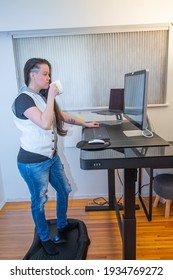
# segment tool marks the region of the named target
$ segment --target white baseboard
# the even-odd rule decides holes
[[[108,196],[108,194],[100,194],[102,193],[96,194],[88,194],[76,195],[72,193],[69,195],[69,199],[71,200],[80,199],[95,199],[99,197],[102,197],[107,198]],[[22,197],[22,198],[19,197],[14,199],[9,199],[3,203],[2,202],[2,206],[1,208],[1,203],[0,205],[0,209],[2,208],[5,203],[8,202],[23,202],[28,201],[29,203],[30,199],[31,198],[26,197]],[[49,196],[48,200],[54,200],[56,199],[54,195],[50,195],[52,196]],[[122,193],[117,193],[116,196],[118,198],[122,197]],[[148,196],[148,194],[143,193],[143,196]]]
[[[70,201],[71,200],[80,199],[93,199],[99,197],[105,197],[105,198],[109,195],[105,194],[90,194],[74,195],[72,192],[69,196]],[[25,202],[25,201],[27,202],[28,201],[29,203],[30,199],[31,198],[25,197],[17,197],[19,198],[15,198],[7,199],[7,202]],[[48,197],[48,200],[54,200],[57,198],[53,195],[52,195]],[[117,196],[118,198],[118,195]]]
[[[2,209],[6,202],[5,200],[3,201],[1,201],[0,204],[0,211]]]

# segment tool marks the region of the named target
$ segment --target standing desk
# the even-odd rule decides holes
[[[97,170],[104,169],[108,170],[108,188],[109,204],[106,209],[103,205],[101,210],[115,210],[117,215],[120,232],[122,239],[122,251],[123,259],[128,260],[136,259],[136,228],[135,205],[135,187],[137,179],[137,170],[141,168],[173,168],[173,146],[170,145],[156,134],[154,136],[151,140],[139,137],[137,142],[134,143],[138,146],[133,146],[133,138],[129,139],[129,144],[132,147],[128,147],[128,144],[124,144],[125,147],[116,147],[116,140],[122,132],[123,126],[115,127],[108,125],[107,128],[110,129],[110,139],[111,145],[105,149],[101,150],[80,150],[80,168],[86,170]],[[124,169],[124,212],[121,218],[116,200],[115,193],[115,169]],[[83,128],[82,139],[85,139],[87,128]],[[129,125],[131,124],[125,124],[125,129]],[[155,138],[155,144],[153,143]],[[160,138],[160,144],[158,143]]]

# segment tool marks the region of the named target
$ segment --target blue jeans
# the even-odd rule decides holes
[[[18,168],[22,177],[23,177],[28,186],[31,196],[31,209],[34,222],[39,236],[42,241],[46,241],[50,239],[50,237],[48,229],[48,225],[45,216],[44,205],[48,199],[47,192],[48,194],[48,184],[50,183],[56,192],[56,203],[57,225],[58,228],[63,228],[67,223],[68,196],[71,190],[71,187],[65,174],[63,166],[60,159],[58,155],[40,163],[35,163],[27,164],[18,162]]]

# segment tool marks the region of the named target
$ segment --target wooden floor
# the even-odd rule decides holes
[[[82,220],[86,225],[91,243],[88,250],[87,259],[90,260],[122,260],[122,244],[117,221],[114,211],[103,211],[85,212],[85,205],[92,201],[84,200],[71,200],[69,203],[68,217]],[[164,205],[160,203],[158,207],[153,209],[153,218],[151,222],[148,222],[141,206],[140,210],[136,210],[137,230],[137,259],[140,260],[173,260],[173,207],[171,204],[171,214],[170,218],[164,219]],[[30,204],[27,202],[22,202],[20,203],[7,203],[0,212],[0,260],[18,260],[22,259],[28,250],[32,243],[34,226],[31,216],[30,209]],[[46,215],[47,219],[55,218],[55,202],[52,201],[47,203],[46,208]]]

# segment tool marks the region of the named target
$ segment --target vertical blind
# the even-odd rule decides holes
[[[15,38],[13,39],[18,85],[20,88],[23,84],[23,68],[26,61],[32,57],[40,57],[48,59],[52,66],[52,80],[60,79],[64,88],[64,94],[59,97],[60,106],[63,110],[92,108],[108,105],[109,95],[111,88],[124,88],[124,74],[130,72],[136,71],[144,69],[149,69],[149,81],[148,104],[160,104],[165,103],[166,93],[167,66],[168,44],[168,40],[169,30],[151,30],[149,31],[119,32],[113,33],[95,34],[67,35],[21,38]]]

